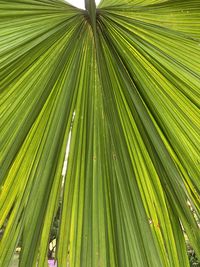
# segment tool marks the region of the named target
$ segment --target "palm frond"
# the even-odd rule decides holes
[[[184,236],[185,232],[200,259],[200,233],[197,221],[200,217],[200,150],[200,117],[199,113],[200,95],[200,4],[197,0],[185,1],[141,1],[103,0],[96,12],[96,21],[93,13],[89,19],[87,11],[77,9],[60,0],[14,0],[0,2],[0,228],[4,229],[0,244],[0,266],[8,267],[17,244],[21,239],[20,267],[47,266],[47,256],[50,231],[61,201],[59,233],[57,238],[56,255],[58,266],[83,267],[120,267],[124,266],[151,267],[178,267],[189,266]],[[67,144],[69,148],[66,173],[62,176]]]

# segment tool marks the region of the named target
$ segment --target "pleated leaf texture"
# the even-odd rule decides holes
[[[0,267],[10,266],[11,259],[20,240],[21,246],[19,267],[46,267],[50,232],[61,201],[60,216],[55,258],[59,267],[190,267],[184,237],[186,234],[196,254],[200,259],[200,232],[198,224],[200,217],[200,6],[200,0],[131,0],[103,0],[90,17],[87,11],[76,8],[60,0],[0,0],[0,227],[2,234],[0,241]],[[63,172],[63,166],[67,160],[67,170]]]

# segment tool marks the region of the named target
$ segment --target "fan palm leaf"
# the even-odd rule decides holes
[[[20,267],[47,266],[47,254],[51,228],[61,201],[60,220],[57,239],[56,258],[59,267],[69,266],[74,267],[134,267],[179,267],[189,266],[184,235],[186,233],[195,252],[200,259],[200,233],[198,223],[200,213],[200,126],[200,2],[196,0],[187,1],[181,0],[170,1],[166,0],[131,1],[123,0],[103,0],[96,11],[94,1],[86,1],[86,11],[73,7],[61,0],[18,0],[6,1],[0,0],[0,228],[4,229],[0,244],[0,266],[5,267],[9,265],[16,247],[21,239]],[[63,173],[64,161],[67,167]]]

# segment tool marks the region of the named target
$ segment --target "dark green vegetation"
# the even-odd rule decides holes
[[[96,11],[93,1],[87,3],[89,12],[72,7],[60,0],[0,0],[0,229],[3,229],[0,245],[0,266],[8,267],[19,240],[22,247],[20,255],[20,267],[47,266],[48,246],[53,222],[58,210],[60,199],[62,204],[59,213],[56,256],[59,267],[65,267],[69,261],[71,267],[190,267],[184,235],[188,237],[192,251],[190,259],[200,257],[200,232],[198,224],[200,213],[200,110],[200,0],[143,0],[128,1],[124,0],[103,0]],[[63,178],[62,171],[66,148],[70,135],[71,139],[67,172]]]

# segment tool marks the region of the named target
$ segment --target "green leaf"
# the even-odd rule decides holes
[[[60,267],[70,265],[70,267],[120,267],[124,266],[151,267],[189,267],[185,238],[186,234],[198,258],[200,258],[200,234],[198,222],[200,218],[200,112],[200,4],[198,0],[184,1],[153,0],[147,1],[103,0],[96,10],[94,1],[86,1],[86,11],[78,9],[60,0],[14,0],[12,1],[0,1],[0,228],[3,234],[0,238],[0,266],[8,267],[16,248],[20,240],[21,248],[19,267],[47,266],[48,250],[51,231],[55,216],[59,220],[55,259]],[[63,174],[63,167],[66,163],[68,168]]]

